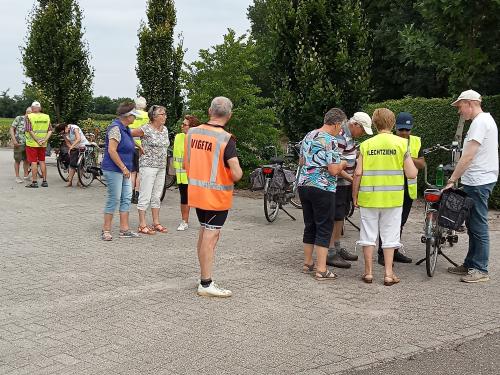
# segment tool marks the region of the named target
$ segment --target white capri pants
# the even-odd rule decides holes
[[[402,207],[386,208],[368,208],[360,207],[360,239],[356,244],[363,246],[376,246],[377,241],[379,234],[382,242],[382,248],[401,248],[400,237],[400,232],[402,211]]]
[[[153,208],[160,208],[161,203],[160,199],[162,194],[163,188],[165,181],[166,168],[140,167],[140,187],[137,207],[139,210],[146,211],[149,205]]]

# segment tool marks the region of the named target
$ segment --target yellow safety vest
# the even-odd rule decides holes
[[[404,172],[403,167],[404,161],[404,157],[408,149],[407,140],[392,134],[385,133],[381,133],[363,142],[360,146],[360,151],[362,156],[363,170],[358,197],[358,203],[360,207],[375,208],[385,208],[398,207],[403,205],[404,193]]]
[[[173,155],[173,166],[176,172],[176,179],[178,184],[188,184],[188,179],[187,174],[184,168],[183,162],[184,156],[185,138],[185,134],[181,132],[176,135],[174,140]]]
[[[39,113],[31,113],[27,115],[31,124],[31,128],[33,132],[37,138],[43,138],[47,136],[50,123],[50,118],[47,114]],[[26,140],[26,146],[33,147],[45,147],[41,146],[33,139],[28,131],[25,132]]]
[[[134,129],[139,128],[148,123],[149,121],[148,113],[146,111],[140,110],[136,110],[140,115],[135,118],[134,122],[130,125],[129,126],[130,129]],[[135,142],[137,146],[141,146],[141,141],[140,137],[134,137],[134,142]]]
[[[421,146],[421,138],[417,136],[410,135],[408,142],[409,149],[411,157],[416,159],[418,156]],[[409,179],[407,180],[408,186],[408,191],[410,198],[414,200],[415,199],[417,198],[417,178],[413,179]]]

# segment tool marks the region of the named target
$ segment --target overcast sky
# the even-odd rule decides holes
[[[94,96],[105,95],[112,97],[135,97],[138,81],[135,73],[136,57],[136,48],[138,44],[137,32],[141,20],[145,20],[146,0],[78,0],[84,15],[85,37],[88,42],[92,57],[91,64],[95,69],[94,86]],[[191,62],[197,58],[199,49],[205,49],[221,42],[228,28],[232,28],[239,34],[245,33],[250,27],[246,15],[248,6],[254,1],[251,0],[176,0],[177,20],[175,34],[183,33],[184,47],[188,49],[185,55],[185,62]],[[0,92],[10,88],[9,95],[20,94],[23,88],[24,77],[19,46],[23,45],[27,31],[25,19],[36,0],[0,0],[0,9],[2,29],[0,36],[0,44],[2,48],[0,55]]]

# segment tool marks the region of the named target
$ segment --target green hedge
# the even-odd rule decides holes
[[[443,145],[451,144],[454,137],[459,118],[456,108],[449,104],[455,99],[449,98],[430,99],[420,98],[406,98],[401,100],[391,100],[379,103],[369,104],[364,109],[367,113],[372,114],[374,109],[382,107],[388,108],[396,114],[403,111],[411,113],[414,119],[414,126],[412,134],[422,137],[422,148],[427,148],[439,143]],[[500,124],[500,95],[483,97],[483,110],[491,113],[495,120],[498,127]],[[435,153],[426,158],[428,164],[429,174],[429,180],[434,181],[434,175],[437,165],[441,164],[446,164],[450,162],[450,154],[445,152],[440,153]],[[497,184],[490,200],[490,208],[500,208],[500,184]],[[419,172],[419,191],[421,195],[424,188],[423,172]],[[464,128],[464,138],[471,122],[467,122]]]

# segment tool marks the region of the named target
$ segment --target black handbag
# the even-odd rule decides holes
[[[460,228],[468,217],[471,209],[473,205],[473,201],[463,190],[450,188],[442,192],[438,215],[438,225],[445,228],[456,230]]]

